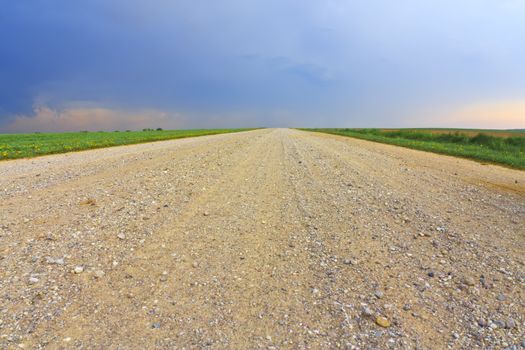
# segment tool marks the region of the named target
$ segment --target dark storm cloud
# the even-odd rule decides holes
[[[82,115],[82,123],[92,114],[95,125],[101,110],[123,125],[136,123],[132,116],[147,115],[153,120],[177,127],[253,125],[280,126],[374,126],[437,125],[451,119],[441,118],[468,106],[489,103],[507,111],[509,105],[521,107],[525,91],[525,48],[523,44],[525,5],[517,1],[366,1],[249,1],[144,1],[130,0],[77,2],[64,0],[0,1],[0,130],[12,130],[17,124],[29,128],[31,120],[52,116],[70,119]]]

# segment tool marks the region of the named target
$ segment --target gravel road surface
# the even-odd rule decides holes
[[[338,136],[283,129],[267,129],[246,132],[126,146],[29,159],[0,162],[0,348],[107,349],[521,349],[525,343],[525,172],[482,163]]]

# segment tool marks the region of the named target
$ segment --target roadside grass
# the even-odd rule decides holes
[[[525,130],[521,129],[502,130],[480,129],[464,129],[442,128],[434,128],[430,129],[426,128],[412,128],[408,129],[378,129],[384,131],[405,131],[409,130],[411,131],[426,132],[434,134],[442,134],[459,133],[464,134],[468,136],[475,136],[480,133],[492,136],[501,137],[511,137],[520,136],[525,137]]]
[[[246,131],[254,129],[207,129],[185,130],[161,130],[145,129],[144,131],[108,132],[84,132],[16,134],[0,134],[0,160],[35,157],[49,154],[53,154],[123,145],[200,136]]]
[[[484,162],[500,164],[519,169],[525,169],[525,136],[520,132],[516,132],[516,136],[506,136],[510,133],[506,131],[501,132],[502,136],[498,136],[499,131],[493,130],[451,130],[445,133],[445,129],[438,129],[438,133],[431,129],[347,129],[300,129],[308,131],[320,132],[352,137],[426,151],[472,159]]]

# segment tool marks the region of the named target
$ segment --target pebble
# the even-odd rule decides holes
[[[504,301],[506,300],[506,296],[503,294],[498,294],[496,298],[498,301]]]
[[[30,277],[29,279],[29,283],[32,284],[38,283],[39,281],[39,279],[35,277]]]
[[[386,318],[382,316],[377,316],[375,320],[376,324],[384,328],[387,328],[391,326],[391,322]]]
[[[161,324],[159,323],[153,323],[152,326],[153,329],[157,329],[161,327]]]
[[[74,273],[77,274],[79,274],[83,272],[84,271],[84,267],[82,266],[76,266],[74,269]]]
[[[100,278],[104,277],[105,273],[105,272],[101,270],[96,270],[94,274],[96,278]]]
[[[168,272],[166,271],[164,271],[161,276],[160,279],[161,282],[166,282],[168,278]]]
[[[410,304],[406,304],[403,306],[403,310],[405,311],[409,311],[411,309],[411,305]]]
[[[368,307],[364,307],[362,310],[363,315],[364,315],[369,317],[373,315],[373,311]]]
[[[500,328],[504,328],[506,327],[506,323],[504,321],[500,320],[494,320],[494,324],[498,327]]]
[[[49,264],[64,265],[64,258],[59,258],[55,259],[50,257],[47,257],[46,260],[47,263]]]
[[[474,286],[475,284],[475,283],[474,279],[468,276],[466,276],[462,278],[461,282],[466,285],[469,286]]]
[[[515,323],[514,319],[510,318],[506,321],[506,327],[507,329],[511,329],[516,327],[516,321]]]
[[[485,327],[489,324],[488,323],[485,319],[482,318],[478,320],[478,325],[481,327]]]
[[[427,275],[432,278],[436,275],[435,274],[433,271],[430,271],[430,273],[429,271]]]
[[[193,267],[196,268],[199,266],[198,262],[194,261],[192,264]]]
[[[377,297],[375,298],[381,299],[384,295],[385,294],[381,291],[377,291],[373,294]]]
[[[124,240],[126,239],[126,237],[124,233],[119,233],[117,236],[119,239]]]

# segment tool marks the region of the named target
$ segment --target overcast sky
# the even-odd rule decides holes
[[[325,0],[97,0],[83,1],[58,0],[0,0],[0,132],[135,129],[146,127],[180,128],[269,126],[306,127],[436,127],[525,128],[525,1],[517,0],[369,0],[365,1]]]

